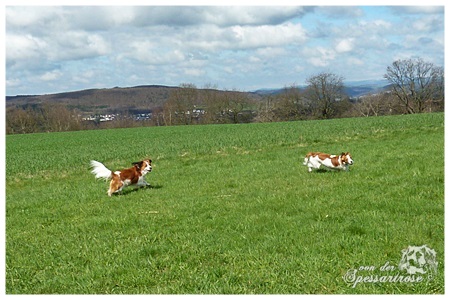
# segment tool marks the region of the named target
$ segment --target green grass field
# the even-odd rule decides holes
[[[157,127],[6,136],[6,293],[11,294],[346,294],[417,294],[444,293],[444,113],[433,114],[260,124]],[[437,252],[438,270],[434,278],[420,282],[361,282],[354,287],[342,277],[350,270],[357,269],[360,276],[407,275],[397,269],[404,248],[425,244]],[[106,196],[107,183],[94,179],[89,169],[89,160],[96,159],[111,169],[129,167],[131,162],[147,157],[153,158],[153,172],[146,177],[153,187],[135,190],[129,187],[120,195]],[[329,171],[308,173],[302,162],[307,151],[322,151],[336,154],[350,150],[355,163],[348,172]],[[394,266],[394,271],[379,270],[386,263]]]

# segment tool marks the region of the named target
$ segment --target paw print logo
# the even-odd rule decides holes
[[[398,266],[400,270],[406,271],[409,275],[422,274],[427,274],[429,279],[431,279],[436,275],[437,271],[438,262],[436,260],[436,252],[432,249],[425,245],[420,246],[408,246],[408,248],[402,250],[402,257],[400,261]]]

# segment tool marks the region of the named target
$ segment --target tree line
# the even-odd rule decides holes
[[[153,110],[151,120],[136,120],[125,112],[120,117],[108,122],[82,121],[81,112],[61,104],[44,104],[16,107],[8,107],[6,111],[6,134],[22,133],[68,131],[107,128],[147,126],[168,126],[177,125],[270,122],[367,116],[375,116],[399,114],[408,114],[444,111],[444,69],[419,58],[414,59],[398,60],[387,67],[384,77],[389,83],[389,89],[381,93],[352,99],[345,93],[344,78],[334,73],[324,72],[313,75],[306,80],[306,87],[300,90],[295,84],[285,87],[281,93],[266,96],[257,100],[249,93],[237,91],[220,91],[214,86],[208,85],[200,89],[193,84],[187,83],[181,84],[178,89],[173,89],[163,105]]]

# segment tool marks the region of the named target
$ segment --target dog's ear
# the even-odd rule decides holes
[[[138,169],[140,169],[143,162],[141,161],[139,162],[135,162],[131,164],[136,167]]]

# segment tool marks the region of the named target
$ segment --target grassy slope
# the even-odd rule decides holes
[[[7,136],[6,178],[6,293],[221,293],[294,294],[315,293],[444,293],[444,114],[425,114],[423,115],[263,124],[146,128]],[[347,270],[364,266],[382,266],[388,261],[397,266],[403,249],[410,245],[427,244],[438,252],[439,270],[436,279],[418,284],[396,283],[360,284],[354,289],[341,279]],[[128,189],[121,195],[110,198],[106,196],[107,184],[94,179],[88,168],[90,158],[102,161],[112,169],[128,166],[131,161],[148,156],[154,160],[154,171],[147,178],[154,188],[136,190]],[[301,163],[307,151],[352,152],[355,163],[350,172],[309,172]]]

